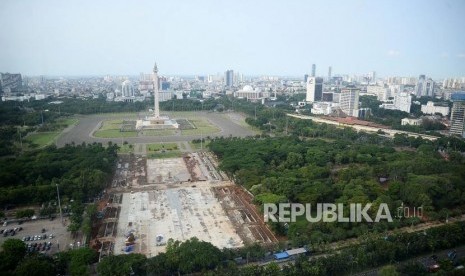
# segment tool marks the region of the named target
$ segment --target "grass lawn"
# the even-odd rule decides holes
[[[193,151],[194,150],[200,150],[201,148],[201,143],[194,143],[191,141],[190,140],[189,144]],[[210,142],[210,140],[205,140],[202,144],[203,149],[206,149],[206,147]]]
[[[178,147],[177,143],[158,143],[154,144],[148,144],[147,147],[147,157],[152,159],[157,158],[169,158],[180,157],[183,155],[182,154]]]
[[[146,136],[171,136],[176,134],[176,131],[174,130],[168,129],[166,130],[143,130],[141,133],[141,135]]]
[[[61,132],[55,131],[57,132],[47,132],[33,133],[29,135],[24,139],[31,142],[34,144],[38,145],[40,148],[50,144],[58,137]]]
[[[59,124],[62,124],[68,126],[74,125],[78,123],[79,121],[78,119],[74,118],[61,118],[57,120],[58,125]]]
[[[111,138],[130,137],[135,137],[137,136],[137,132],[133,131],[127,132],[120,132],[120,130],[118,129],[109,129],[105,130],[100,130],[96,131],[93,135],[96,137],[103,138]]]
[[[166,151],[174,150],[178,150],[178,146],[177,143],[157,143],[155,144],[148,144],[147,147],[147,152],[150,153],[159,151],[163,149],[168,150]]]
[[[130,137],[134,137],[138,136],[136,131],[132,131],[122,132],[120,130],[123,120],[121,119],[116,119],[114,120],[107,120],[102,122],[102,125],[99,130],[95,131],[93,135],[96,137],[103,138],[111,138]]]
[[[122,146],[120,145],[119,144],[118,153],[124,154],[127,154],[132,153],[134,149],[134,145],[130,144],[124,144]]]
[[[182,155],[181,151],[177,150],[170,150],[172,151],[167,151],[163,152],[159,151],[160,152],[154,152],[147,154],[147,157],[151,159],[155,159],[172,158],[181,157]]]

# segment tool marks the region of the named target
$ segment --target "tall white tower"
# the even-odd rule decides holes
[[[153,79],[154,85],[153,83],[154,91],[154,117],[157,118],[160,116],[159,109],[159,103],[158,78],[158,70],[156,62],[153,69]]]

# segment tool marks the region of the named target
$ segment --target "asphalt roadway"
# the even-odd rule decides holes
[[[128,114],[126,113],[120,115],[116,114],[102,114],[79,116],[79,123],[73,127],[64,130],[60,136],[56,141],[56,145],[60,147],[73,142],[76,144],[87,143],[93,143],[95,142],[105,144],[110,141],[114,143],[120,143],[124,140],[131,144],[138,143],[171,142],[177,142],[190,141],[194,139],[200,139],[202,135],[192,135],[186,136],[182,135],[162,136],[145,136],[117,138],[99,138],[92,135],[94,131],[98,130],[101,122],[111,119],[121,119],[128,118]],[[205,118],[211,123],[222,130],[221,131],[213,134],[206,134],[202,136],[219,137],[227,137],[231,136],[238,137],[243,137],[255,135],[255,132],[235,122],[230,117],[236,118],[241,116],[243,116],[237,113],[224,113],[200,112],[189,112],[189,117],[201,117]],[[131,117],[136,117],[136,113]]]

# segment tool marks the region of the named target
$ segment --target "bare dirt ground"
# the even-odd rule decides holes
[[[101,251],[101,258],[110,254],[122,254],[132,252],[142,253],[152,257],[165,250],[168,239],[184,241],[192,237],[207,241],[220,248],[234,248],[255,242],[270,244],[278,241],[263,222],[263,218],[257,211],[252,203],[252,196],[231,182],[225,174],[217,169],[217,160],[211,153],[205,152],[186,153],[181,158],[149,159],[143,156],[133,155],[121,155],[112,185],[99,204],[100,218],[94,222],[91,246]]]

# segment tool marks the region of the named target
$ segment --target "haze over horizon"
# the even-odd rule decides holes
[[[378,76],[416,76],[423,74],[435,78],[465,76],[465,38],[462,34],[465,23],[465,1],[458,0],[444,1],[402,1],[398,0],[368,1],[243,1],[228,2],[211,0],[191,1],[34,1],[30,0],[18,1],[0,1],[0,72],[21,73],[25,75],[134,75],[151,72],[154,61],[158,63],[161,75],[187,75],[224,73],[228,68],[249,75],[301,76],[310,72],[312,63],[317,64],[317,75],[326,76],[329,65],[333,67],[333,74],[364,74],[375,70]]]

